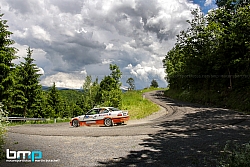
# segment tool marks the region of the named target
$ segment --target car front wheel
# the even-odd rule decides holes
[[[108,127],[113,125],[112,119],[108,118],[107,117],[104,121],[104,125]]]
[[[77,120],[73,120],[72,125],[74,127],[78,127],[79,125],[79,121]]]

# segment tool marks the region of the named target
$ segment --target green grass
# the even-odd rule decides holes
[[[143,99],[143,93],[155,90],[163,90],[161,89],[154,89],[150,88],[152,89],[146,89],[138,91],[129,91],[122,94],[122,107],[121,109],[129,111],[130,119],[134,120],[135,119],[139,119],[144,118],[154,113],[155,112],[159,111],[159,106],[146,99]]]

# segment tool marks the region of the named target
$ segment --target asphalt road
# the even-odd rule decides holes
[[[171,99],[163,97],[161,91],[145,93],[145,97],[161,106],[161,110],[145,119],[133,121],[129,121],[127,125],[108,127],[84,127],[74,128],[69,126],[69,123],[48,124],[40,125],[30,125],[9,127],[5,149],[10,149],[11,151],[30,150],[39,150],[43,153],[42,162],[11,162],[1,161],[1,166],[70,166],[145,166],[215,166],[219,155],[225,144],[228,140],[234,141],[240,143],[245,143],[250,141],[250,116],[240,114],[236,112],[225,109],[208,107],[175,101]]]

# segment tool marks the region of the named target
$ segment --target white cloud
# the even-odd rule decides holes
[[[112,60],[108,60],[104,59],[102,62],[102,64],[112,64]]]
[[[47,84],[55,82],[62,86],[69,86],[74,85],[68,78],[73,73],[86,70],[89,75],[101,76],[109,74],[108,63],[113,63],[118,64],[124,75],[130,75],[137,76],[139,84],[143,87],[144,79],[150,80],[153,77],[157,77],[164,83],[164,71],[162,65],[162,59],[167,52],[174,44],[176,35],[182,30],[188,27],[187,20],[192,18],[190,10],[199,7],[187,0],[174,0],[170,1],[162,0],[107,0],[103,1],[97,0],[86,1],[78,0],[3,0],[2,5],[2,12],[5,13],[4,18],[8,20],[8,25],[13,33],[12,37],[17,43],[15,46],[20,50],[20,54],[26,54],[22,51],[24,46],[30,46],[34,51],[34,55],[37,65],[44,70],[43,84]],[[73,80],[76,84],[78,77],[75,76]],[[131,69],[125,68],[131,63]],[[57,74],[62,77],[56,77]]]
[[[55,81],[56,88],[57,87],[74,88],[80,89],[82,87],[84,80],[86,77],[86,73],[81,72],[80,74],[78,73],[68,73],[58,72],[58,73],[48,76],[45,77],[41,82],[42,85],[47,86],[52,86]]]
[[[104,49],[108,50],[112,50],[112,49],[114,45],[111,43],[107,44],[106,43],[106,48]]]
[[[213,1],[211,0],[206,0],[204,6],[208,6],[212,4]]]
[[[166,74],[165,75],[164,69],[163,67],[159,68],[154,67],[156,66],[151,66],[144,62],[140,63],[142,64],[137,64],[134,68],[130,63],[126,68],[130,70],[130,74],[144,81],[148,81],[153,79],[156,78],[157,78],[163,81]]]
[[[80,74],[85,75],[83,76],[87,76],[87,73],[85,69],[81,71],[80,70]]]
[[[47,32],[42,28],[39,26],[35,25],[33,26],[32,27],[32,35],[33,37],[43,41],[50,41],[50,36],[48,32]]]
[[[13,32],[15,37],[22,38],[24,38],[28,36],[28,31],[27,33],[28,29],[29,28],[24,28],[21,30],[16,30]]]

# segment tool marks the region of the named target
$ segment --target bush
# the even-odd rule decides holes
[[[7,116],[7,112],[6,112],[2,109],[3,107],[2,103],[0,101],[0,160],[4,159],[5,157],[5,153],[3,149],[4,141],[4,136],[6,131],[5,127],[7,123],[4,119],[5,118],[2,118]]]
[[[224,167],[249,167],[250,161],[250,142],[245,144],[240,145],[234,142],[230,141],[228,141],[224,148],[224,149],[221,156],[219,160],[219,166]]]

